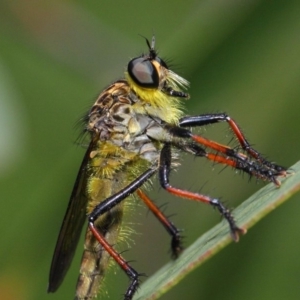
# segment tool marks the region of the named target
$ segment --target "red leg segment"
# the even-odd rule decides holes
[[[121,254],[117,253],[110,244],[108,244],[104,237],[101,235],[95,227],[93,223],[89,222],[89,229],[90,229],[97,240],[101,245],[118,264],[126,273],[131,279],[131,281],[130,285],[127,290],[124,297],[124,300],[131,300],[138,287],[139,283],[138,276],[139,278],[139,274],[131,267],[129,265],[120,255]]]
[[[165,228],[167,231],[172,237],[171,245],[172,253],[173,258],[177,258],[180,253],[184,249],[181,245],[181,238],[179,232],[179,231],[174,225],[160,210],[153,202],[142,190],[138,189],[137,191],[137,195],[141,198],[146,205]]]

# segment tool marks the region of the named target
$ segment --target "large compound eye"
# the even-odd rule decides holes
[[[137,84],[142,87],[147,88],[157,88],[159,85],[159,77],[158,73],[156,69],[151,62],[143,57],[139,57],[141,58],[136,58],[131,60],[128,65],[128,72],[130,76],[134,81]]]

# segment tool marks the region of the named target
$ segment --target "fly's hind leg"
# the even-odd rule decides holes
[[[141,275],[136,270],[132,268],[126,260],[109,244],[101,233],[97,229],[95,223],[100,216],[110,210],[118,204],[126,199],[130,195],[132,194],[144,184],[153,174],[158,171],[154,168],[150,168],[126,187],[110,197],[109,197],[97,205],[89,216],[88,220],[88,224],[89,228],[94,236],[101,245],[107,252],[117,263],[123,270],[131,280],[130,284],[124,296],[124,300],[131,300],[137,289],[139,285],[139,278]]]
[[[122,258],[120,254],[114,250],[114,249],[105,239],[99,232],[93,223],[89,222],[89,228],[97,240],[101,245],[118,264],[125,272],[131,280],[131,282],[124,296],[124,300],[131,300],[137,289],[139,285],[139,278],[140,274],[128,264],[128,262]]]

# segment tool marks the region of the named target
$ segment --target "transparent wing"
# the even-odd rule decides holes
[[[87,200],[85,193],[88,175],[87,168],[89,158],[93,144],[92,142],[87,150],[83,160],[78,174],[76,180],[63,221],[57,241],[51,265],[49,280],[48,292],[55,292],[62,282],[69,268],[75,253],[76,248],[81,234],[82,228],[86,219],[86,212]]]

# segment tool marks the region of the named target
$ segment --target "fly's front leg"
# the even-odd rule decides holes
[[[244,171],[249,174],[263,180],[273,182],[275,185],[280,186],[280,181],[276,178],[279,176],[285,176],[287,172],[285,168],[268,162],[264,164],[260,159],[251,158],[248,152],[249,156],[237,151],[234,149],[203,137],[199,135],[194,134],[189,130],[182,127],[174,126],[166,126],[166,128],[173,137],[177,137],[187,139],[186,145],[181,145],[175,141],[171,143],[176,147],[180,148],[187,152],[193,152],[198,156],[202,156],[213,161],[231,166],[234,168]],[[205,115],[201,116],[187,117],[180,120],[186,127],[188,123],[192,126],[197,126],[198,122],[202,126],[208,124],[210,115]],[[209,148],[216,151],[217,154],[206,151],[202,146]],[[204,120],[202,120],[203,116]]]
[[[192,192],[174,187],[170,185],[169,180],[169,176],[171,169],[171,144],[165,144],[161,152],[160,158],[159,175],[160,184],[165,190],[174,195],[191,200],[192,200],[209,204],[218,209],[218,210],[228,223],[230,228],[232,238],[237,242],[239,238],[239,234],[245,234],[246,230],[237,226],[231,213],[229,209],[228,209],[218,200],[202,194]]]
[[[203,148],[199,145],[192,142],[182,145],[178,145],[174,144],[174,146],[178,147],[185,152],[193,154],[199,157],[203,157],[214,162],[223,164],[242,171],[247,173],[251,176],[254,176],[259,179],[272,182],[279,187],[280,181],[276,177],[280,175],[269,168],[261,165],[261,164],[254,160],[249,159],[247,156],[235,150],[222,145],[218,145],[221,147],[225,147],[227,154],[226,156],[222,153],[214,153],[208,152]]]
[[[251,146],[247,140],[239,127],[235,121],[231,117],[224,113],[219,113],[217,114],[207,114],[196,116],[188,116],[183,118],[179,120],[180,127],[193,127],[204,126],[210,124],[221,122],[227,122],[232,130],[234,134],[237,138],[243,150],[263,165],[275,171],[277,176],[286,175],[286,168],[283,167],[268,161],[264,158],[262,156],[258,151],[251,147]],[[203,138],[197,140],[201,143],[203,142]],[[216,149],[214,150],[220,151],[220,149]],[[211,144],[207,146],[213,146]]]
[[[280,182],[277,178],[277,176],[282,176],[286,174],[286,171],[282,172],[277,171],[266,166],[262,164],[256,160],[250,158],[244,154],[233,149],[225,145],[220,144],[210,140],[198,135],[194,135],[190,130],[184,128],[173,126],[165,127],[173,137],[177,137],[186,139],[187,141],[183,143],[175,140],[177,139],[172,140],[172,145],[186,152],[191,153],[195,155],[200,157],[204,157],[212,161],[230,166],[234,168],[245,172],[250,175],[265,181],[269,181],[274,183],[275,185],[280,186]],[[210,148],[218,153],[213,153],[206,150],[202,146]]]

